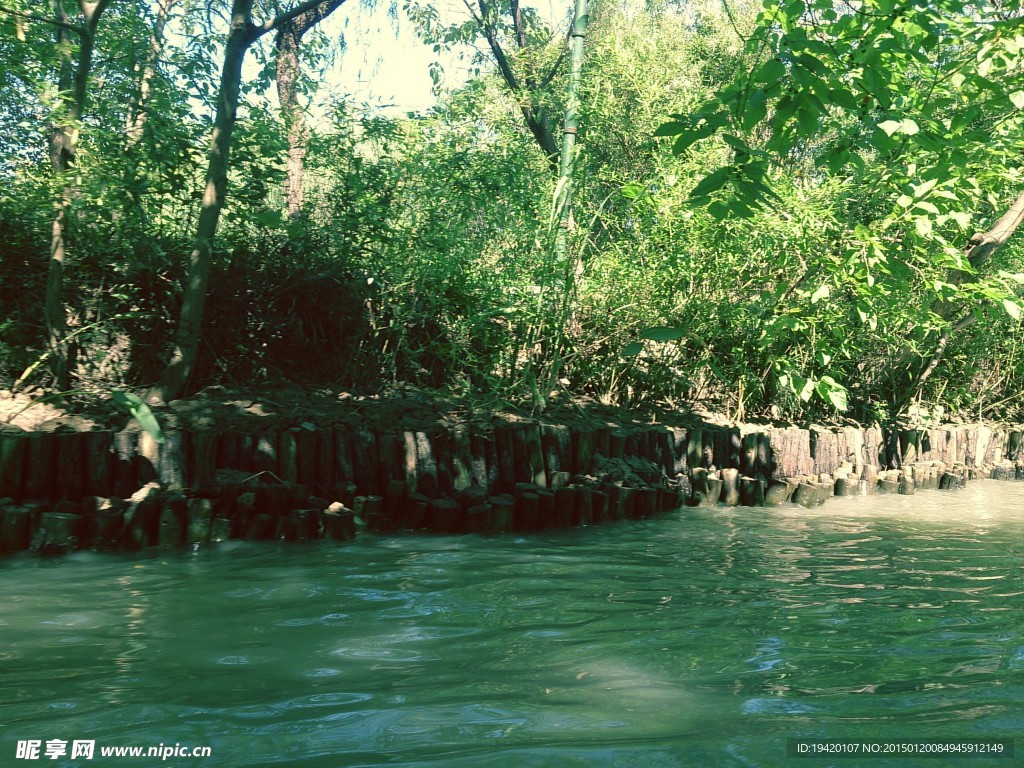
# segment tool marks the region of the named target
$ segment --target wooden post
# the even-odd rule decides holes
[[[304,425],[289,431],[295,436],[295,451],[296,469],[295,482],[306,486],[311,489],[316,488],[317,480],[318,456],[317,457],[318,441],[317,433]]]
[[[703,430],[699,429],[693,429],[689,431],[687,447],[687,464],[691,471],[696,468],[702,467],[703,455]]]
[[[605,458],[609,458],[610,444],[610,437],[611,429],[607,427],[600,427],[594,430],[594,455],[599,455]]]
[[[721,477],[723,485],[722,489],[721,498],[722,503],[728,506],[735,506],[739,504],[741,499],[740,489],[739,470],[734,468],[726,468],[721,470]]]
[[[531,481],[541,487],[547,487],[547,477],[545,465],[541,429],[537,424],[526,425],[525,431],[525,437],[527,456],[531,473]]]
[[[765,482],[758,478],[743,477],[740,481],[740,492],[741,502],[744,506],[753,507],[760,507],[765,505]]]
[[[439,492],[443,495],[453,495],[455,491],[452,458],[451,438],[446,431],[440,430],[431,435],[437,467]]]
[[[65,554],[78,548],[78,531],[81,518],[78,514],[54,512],[45,512],[40,516],[39,529],[35,538],[35,547],[41,555],[56,555]]]
[[[508,426],[496,426],[494,430],[496,456],[499,470],[497,488],[503,491],[512,490],[516,481],[517,483],[514,456],[513,430]]]
[[[652,517],[657,513],[657,507],[658,493],[656,488],[650,487],[642,487],[634,490],[633,494],[634,498],[634,514],[636,518],[641,519]]]
[[[591,488],[585,485],[579,484],[574,486],[576,499],[575,502],[573,524],[580,526],[589,526],[594,524],[592,493]]]
[[[594,452],[593,448],[594,434],[593,430],[580,428],[574,432],[574,459],[575,459],[573,471],[577,474],[588,474],[591,470],[593,466],[593,456]]]
[[[459,529],[460,505],[452,498],[439,498],[431,501],[430,506],[431,520],[430,529],[441,532],[455,532]]]
[[[187,513],[187,501],[182,493],[174,492],[164,497],[161,509],[159,514],[158,545],[165,548],[180,548],[185,540]]]
[[[669,430],[672,455],[672,471],[668,473],[671,478],[688,471],[687,457],[687,432],[685,428],[679,427],[673,427]]]
[[[612,430],[609,434],[609,451],[608,458],[616,459],[620,459],[624,457],[625,453],[626,433],[621,430]]]
[[[256,436],[253,452],[253,469],[257,472],[270,472],[280,477],[279,456],[279,435],[272,433],[265,433]]]
[[[214,508],[212,500],[205,498],[192,498],[187,500],[188,541],[192,543],[205,543],[210,542]]]
[[[354,480],[361,494],[379,495],[382,490],[376,436],[372,431],[361,429],[352,433],[353,441],[353,464]]]
[[[533,473],[530,464],[526,439],[526,431],[523,425],[514,425],[511,430],[511,437],[513,453],[513,463],[514,467],[513,484],[523,482],[532,482]]]
[[[402,523],[402,527],[411,530],[418,530],[429,526],[430,522],[430,505],[431,499],[424,494],[417,492],[408,495],[408,503],[403,507]]]
[[[336,482],[354,482],[355,478],[353,451],[353,438],[350,430],[346,428],[339,428],[334,433],[334,466]]]
[[[309,455],[309,432],[303,428],[293,427],[280,432],[278,445],[279,457],[279,467],[278,476],[286,482],[308,485],[312,474],[310,465],[303,467],[305,460]]]
[[[21,430],[14,431],[12,427],[9,432],[7,429],[0,429],[0,497],[8,497],[18,499],[22,498],[24,490],[25,467],[28,443],[28,439]]]
[[[620,501],[622,489],[620,485],[606,481],[601,487],[602,492],[608,497],[608,519],[612,521],[622,520],[625,516],[623,507]]]
[[[187,433],[187,450],[188,470],[186,478],[187,487],[196,490],[211,491],[216,485],[216,465],[218,441],[218,434],[211,430],[198,430]]]
[[[470,436],[471,460],[471,475],[473,484],[478,485],[490,491],[496,490],[498,481],[497,468],[490,463],[489,456],[494,443],[493,434],[489,435],[473,433]]]
[[[783,479],[773,479],[769,483],[765,492],[765,504],[768,506],[779,506],[788,502],[796,487],[796,484]]]
[[[539,515],[540,496],[535,491],[521,493],[516,500],[514,530],[529,532],[538,530],[540,526]]]
[[[539,489],[533,492],[538,496],[538,529],[542,529],[549,528],[554,526],[555,516],[556,492],[544,489]]]
[[[388,482],[383,498],[383,513],[386,530],[395,530],[401,526],[402,510],[403,505],[407,503],[406,498],[407,492],[406,481],[402,479],[393,479]]]
[[[316,464],[315,479],[313,485],[316,495],[325,496],[336,481],[335,466],[335,438],[334,431],[330,429],[320,429],[315,434],[316,444],[315,448],[316,456]]]
[[[489,530],[491,523],[491,517],[493,508],[491,504],[484,502],[470,507],[465,511],[466,522],[465,526],[468,533],[482,534]]]
[[[353,511],[341,504],[336,502],[328,507],[322,515],[322,520],[325,537],[338,541],[350,541],[356,537],[356,529]]]
[[[2,505],[0,509],[0,553],[10,554],[28,549],[31,541],[31,523],[28,510],[23,507],[12,505]]]
[[[63,498],[74,501],[78,501],[84,496],[87,479],[87,456],[86,447],[87,433],[70,433],[57,435],[57,466],[60,471],[49,480],[54,487],[51,493],[54,498]]]
[[[492,508],[489,514],[489,521],[485,533],[503,533],[511,530],[513,520],[515,503],[514,497],[508,494],[500,494],[489,498],[488,502]]]
[[[131,496],[128,507],[124,514],[123,540],[123,548],[130,550],[137,550],[143,547],[156,543],[158,539],[159,515],[159,484],[151,482],[141,488]]]
[[[555,527],[566,528],[572,525],[575,515],[576,494],[574,487],[566,486],[556,489],[555,496],[554,523]]]
[[[53,481],[56,476],[58,449],[57,436],[48,434],[34,434],[27,440],[27,465],[25,474],[24,493],[27,498],[43,500],[53,498],[57,489]]]
[[[458,424],[451,430],[453,491],[461,492],[474,484],[472,464],[472,451],[468,428],[465,424]]]
[[[383,510],[383,497],[379,495],[368,495],[363,498],[362,509],[363,519],[368,529],[372,531],[379,532],[387,530],[388,526]]]

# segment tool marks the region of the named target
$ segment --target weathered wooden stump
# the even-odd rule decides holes
[[[68,512],[45,512],[40,515],[39,527],[32,544],[31,548],[42,555],[59,555],[68,553],[78,548],[79,540],[79,527],[81,519],[80,515]]]
[[[740,485],[740,474],[738,469],[732,468],[726,468],[721,470],[721,477],[723,485],[721,495],[721,502],[727,506],[735,506],[739,504],[741,500]]]
[[[509,494],[500,494],[489,497],[487,502],[492,508],[486,517],[485,533],[505,533],[512,529],[515,511],[515,498]]]
[[[0,507],[0,553],[11,554],[28,549],[31,543],[31,522],[28,510],[24,507],[7,504]]]
[[[452,533],[459,530],[460,516],[460,508],[458,502],[450,498],[433,499],[430,504],[431,516],[430,528],[435,531]]]
[[[741,502],[744,506],[753,507],[760,507],[765,505],[765,484],[763,480],[757,478],[747,477],[743,477],[740,481],[740,492]]]

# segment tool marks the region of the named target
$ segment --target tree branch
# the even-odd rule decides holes
[[[324,17],[341,5],[344,0],[308,0],[281,14],[261,24],[254,24],[250,31],[250,42],[253,42],[267,33],[273,31],[290,22],[298,17],[323,5],[332,4],[330,11],[324,11],[318,19]]]
[[[82,36],[86,36],[90,34],[89,30],[85,27],[56,19],[44,17],[11,9],[4,6],[0,5],[0,13],[4,13],[28,20],[36,21],[68,30],[76,33]]]
[[[974,271],[980,270],[1009,239],[1024,221],[1024,192],[1022,192],[1003,215],[986,232],[973,235],[964,254]],[[900,415],[935,370],[942,358],[953,335],[978,320],[973,312],[962,317],[944,328],[933,352],[924,368],[907,389],[905,395],[896,405],[894,417]],[[964,270],[954,270],[948,277],[949,284],[960,285],[965,281],[970,273]],[[955,305],[949,302],[945,302],[935,309],[937,314],[946,320],[951,315]]]
[[[511,68],[506,56],[497,39],[493,25],[487,19],[487,8],[485,0],[478,0],[481,13],[478,18],[467,0],[463,0],[473,17],[481,27],[483,31],[503,78],[510,89],[515,93],[520,93],[521,87]]]

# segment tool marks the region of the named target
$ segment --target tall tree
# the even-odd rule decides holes
[[[873,0],[847,5],[824,0],[766,3],[746,46],[757,62],[747,73],[721,89],[698,112],[673,115],[658,135],[674,137],[674,152],[681,154],[710,137],[717,137],[731,150],[731,161],[704,177],[693,189],[692,199],[719,220],[748,217],[774,197],[775,168],[803,166],[810,184],[843,179],[860,192],[847,201],[848,228],[837,250],[798,278],[819,303],[851,296],[863,329],[874,330],[880,316],[899,314],[908,327],[895,354],[887,397],[894,417],[906,408],[938,365],[950,341],[989,306],[1001,306],[1015,319],[1023,313],[1016,293],[1018,278],[993,269],[993,257],[1021,223],[1020,173],[1024,170],[1018,139],[1024,127],[1024,45],[1020,9],[955,0],[921,4],[899,0]],[[804,399],[816,390],[809,377],[783,375]],[[822,359],[833,359],[835,350],[819,348]],[[911,292],[922,297],[909,303]]]
[[[257,40],[305,14],[327,6],[333,0],[307,0],[261,23],[253,22],[253,0],[232,0],[229,29],[224,47],[224,57],[216,102],[216,109],[208,156],[208,166],[193,246],[189,258],[188,270],[172,355],[159,381],[147,395],[150,402],[164,402],[178,398],[184,391],[195,363],[200,340],[203,314],[211,266],[213,243],[226,197],[231,148],[242,82],[242,66],[246,53]]]
[[[68,219],[74,195],[74,187],[70,172],[76,160],[78,142],[87,105],[89,80],[92,68],[98,26],[101,16],[110,4],[110,0],[78,1],[76,15],[69,14],[65,0],[53,0],[51,17],[46,17],[0,6],[0,11],[25,19],[43,22],[54,29],[54,43],[59,59],[58,89],[60,105],[51,116],[49,151],[51,167],[61,192],[54,204],[54,215],[52,221],[44,311],[51,371],[59,389],[65,390],[69,387],[70,374],[66,311],[63,300],[64,271],[67,259],[67,233]]]
[[[288,217],[294,219],[302,215],[304,164],[310,134],[298,96],[298,81],[301,75],[300,55],[302,38],[312,28],[342,5],[345,0],[328,0],[324,4],[312,8],[278,27],[275,44],[277,49],[276,70],[276,82],[281,112],[287,129],[289,147],[286,168],[286,204]]]
[[[451,24],[443,24],[435,5],[422,5],[417,2],[407,2],[406,9],[425,40],[438,46],[460,44],[479,46],[478,57],[493,63],[508,90],[516,100],[527,128],[547,159],[552,173],[559,174],[560,141],[552,124],[555,100],[549,88],[564,63],[568,48],[565,35],[546,23],[535,9],[522,6],[519,0],[462,0],[469,19]]]

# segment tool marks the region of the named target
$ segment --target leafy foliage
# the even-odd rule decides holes
[[[540,405],[557,389],[616,405],[703,403],[737,416],[885,419],[916,393],[922,413],[938,402],[951,411],[1011,415],[1021,412],[1023,252],[1015,243],[972,262],[972,237],[988,228],[1020,191],[1024,101],[1020,12],[947,1],[929,4],[871,0],[854,7],[820,0],[744,3],[600,4],[593,13],[580,97],[578,178],[567,254],[557,254],[557,182],[536,129],[564,104],[564,26],[516,3],[469,5],[478,18],[454,19],[429,4],[416,5],[415,24],[435,44],[476,50],[478,74],[425,113],[394,118],[343,99],[311,124],[303,217],[289,218],[283,188],[288,132],[272,101],[273,47],[262,41],[239,109],[228,198],[214,247],[205,326],[192,384],[296,381],[377,389],[399,383],[455,388]],[[141,1],[112,3],[99,30],[88,119],[82,121],[69,212],[65,304],[77,378],[122,391],[152,383],[166,362],[201,199],[210,120],[220,66],[224,3],[176,3],[151,82],[144,128],[136,141],[127,130],[159,4]],[[59,105],[59,59],[47,24],[0,13],[0,150],[0,380],[13,381],[47,351],[41,315],[55,186],[48,166],[47,125]],[[487,63],[496,57],[487,33],[493,33],[520,90]],[[945,338],[942,362],[924,383],[920,376]],[[308,100],[318,79],[299,83]]]

